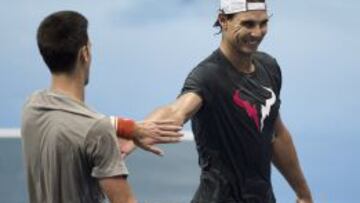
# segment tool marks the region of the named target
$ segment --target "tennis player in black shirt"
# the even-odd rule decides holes
[[[195,67],[190,73],[186,79],[180,95],[175,102],[155,110],[148,119],[168,119],[175,120],[180,124],[185,123],[188,119],[192,119],[192,127],[199,155],[199,164],[201,168],[200,184],[196,193],[193,198],[192,203],[275,203],[271,180],[271,162],[275,165],[283,175],[296,193],[298,203],[312,203],[311,193],[301,169],[290,134],[282,121],[279,111],[281,102],[280,94],[282,79],[279,65],[273,57],[265,53],[257,51],[259,45],[267,33],[267,27],[269,18],[264,0],[221,0],[220,12],[215,25],[219,27],[222,37],[220,47]]]

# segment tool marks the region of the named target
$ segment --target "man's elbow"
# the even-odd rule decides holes
[[[109,202],[112,203],[137,203],[137,202],[134,196],[130,194],[126,194],[119,192],[119,193],[111,198],[109,196]]]
[[[119,201],[118,203],[123,203],[121,202],[128,203],[137,203],[136,199],[132,196],[131,196],[127,198],[123,201]]]

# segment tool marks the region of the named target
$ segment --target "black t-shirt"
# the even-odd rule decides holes
[[[199,155],[199,164],[202,169],[201,182],[193,201],[197,203],[204,202],[242,202],[265,203],[275,202],[271,185],[271,144],[274,134],[274,123],[278,115],[280,104],[281,72],[276,60],[267,54],[259,52],[255,53],[252,58],[256,70],[249,74],[241,73],[237,71],[219,49],[218,49],[191,71],[186,80],[181,93],[194,92],[202,98],[203,104],[201,108],[192,118],[192,126]]]

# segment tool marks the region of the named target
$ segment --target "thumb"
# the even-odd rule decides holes
[[[149,146],[150,145],[146,145],[142,146],[143,149],[150,152],[155,154],[159,156],[163,156],[164,154],[163,150],[162,150],[159,148],[153,145]]]

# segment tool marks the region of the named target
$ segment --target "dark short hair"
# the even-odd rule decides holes
[[[88,23],[86,18],[78,12],[72,11],[59,11],[48,16],[42,21],[37,31],[37,43],[41,54],[44,61],[47,65],[51,73],[70,73],[74,70],[74,66],[79,50],[89,42],[87,31]]]
[[[213,25],[213,27],[218,28],[219,30],[218,34],[222,32],[222,28],[218,19],[218,17]],[[247,3],[257,3],[257,2],[261,3],[265,3],[265,0],[247,0]],[[221,14],[226,16],[225,17],[229,20],[230,20],[237,14],[235,13],[231,14]],[[220,10],[219,12],[221,13],[222,11]]]
[[[221,33],[221,28],[222,30],[218,17],[213,25],[213,27],[218,27],[220,30]],[[229,20],[231,20],[235,15],[236,14],[222,14]]]

